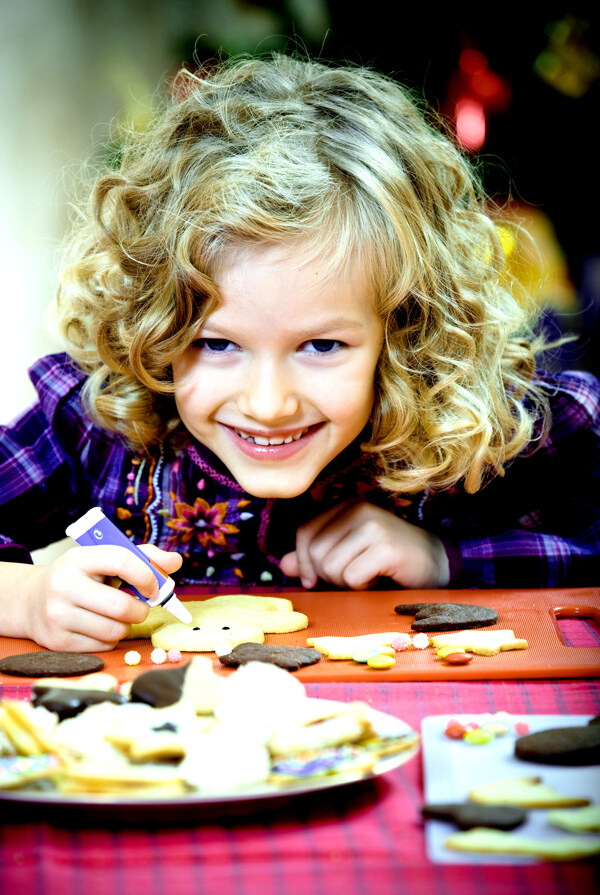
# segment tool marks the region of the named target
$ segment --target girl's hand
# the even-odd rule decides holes
[[[103,545],[91,547],[74,547],[48,566],[28,567],[31,571],[26,581],[21,627],[26,627],[26,635],[41,645],[54,650],[87,652],[111,650],[128,632],[131,624],[143,621],[148,613],[148,608],[142,600],[107,583],[105,579],[115,576],[132,585],[150,599],[157,595],[158,583],[151,571],[140,559],[123,547]],[[151,545],[144,545],[141,549],[168,574],[177,570],[183,561],[178,554],[163,551]]]
[[[366,589],[380,577],[389,577],[405,588],[435,588],[445,586],[449,580],[449,563],[442,542],[435,536],[372,504],[355,501],[344,501],[299,528],[296,540],[296,550],[285,555],[281,562],[281,570],[290,577],[299,577],[306,588],[314,587],[319,578],[343,588],[354,589]]]

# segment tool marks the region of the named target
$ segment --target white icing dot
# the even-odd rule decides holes
[[[218,657],[219,656],[226,655],[232,651],[232,646],[228,641],[223,639],[215,641],[214,646],[214,650]]]

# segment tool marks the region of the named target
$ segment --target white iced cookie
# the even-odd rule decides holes
[[[240,736],[226,728],[217,728],[197,738],[191,744],[184,760],[178,768],[188,784],[196,789],[209,793],[229,792],[232,790],[262,783],[268,778],[270,771],[270,756],[264,745]]]
[[[305,690],[301,682],[284,670],[276,666],[259,662],[250,662],[236,670],[232,675],[225,679],[222,696],[214,711],[215,716],[222,724],[231,727],[245,726],[250,735],[254,734],[259,741],[264,742],[270,735],[275,725],[288,718],[293,718],[307,698]]]
[[[123,709],[127,712],[136,711],[134,704],[117,705],[109,702],[102,702],[89,707],[74,717],[62,721],[56,729],[55,738],[60,745],[67,748],[73,755],[79,758],[120,762],[126,762],[121,752],[105,739],[105,735],[123,714],[118,710]]]
[[[225,679],[214,672],[211,660],[204,656],[194,656],[187,666],[183,683],[182,694],[182,699],[189,701],[198,715],[209,715],[213,713],[224,692]]]

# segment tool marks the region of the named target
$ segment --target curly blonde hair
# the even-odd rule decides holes
[[[502,281],[503,252],[470,163],[397,82],[362,67],[337,67],[277,54],[270,59],[239,58],[196,73],[180,72],[173,99],[144,134],[131,134],[118,171],[101,174],[93,189],[89,213],[73,244],[74,260],[63,272],[58,300],[61,327],[69,353],[87,374],[84,397],[91,416],[104,428],[122,433],[132,446],[149,448],[179,426],[173,394],[171,363],[189,346],[204,319],[220,302],[214,278],[224,251],[233,245],[285,245],[325,260],[330,276],[355,263],[366,269],[386,334],[378,368],[370,441],[362,449],[378,455],[381,486],[407,493],[459,483],[472,493],[532,441],[538,420],[547,425],[547,402],[534,376],[537,345],[531,336],[532,313]]]

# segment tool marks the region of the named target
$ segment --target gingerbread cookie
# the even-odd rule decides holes
[[[446,803],[444,804],[427,804],[422,807],[422,814],[424,818],[431,819],[446,820],[454,823],[459,828],[464,830],[476,827],[485,827],[508,831],[514,829],[523,824],[527,816],[526,811],[522,808],[506,805],[493,805],[469,803]]]
[[[600,764],[600,724],[589,724],[585,726],[553,728],[529,734],[518,738],[515,743],[515,755],[519,760],[548,764],[572,766],[582,766]]]
[[[415,615],[415,621],[410,625],[413,630],[426,632],[434,630],[445,631],[454,631],[466,628],[478,628],[496,624],[498,620],[498,612],[487,607],[477,605],[454,603],[415,603],[413,604],[400,604],[395,607],[395,613],[402,615]]]
[[[99,671],[104,667],[104,661],[95,655],[66,652],[37,651],[29,653],[10,656],[0,660],[0,672],[9,675],[40,678],[54,676],[58,677],[69,676],[77,676]]]
[[[230,652],[219,656],[221,663],[229,667],[236,667],[246,664],[251,661],[267,662],[292,671],[298,670],[302,666],[314,664],[321,659],[321,653],[317,650],[308,648],[285,646],[275,646],[248,642],[239,644]]]

